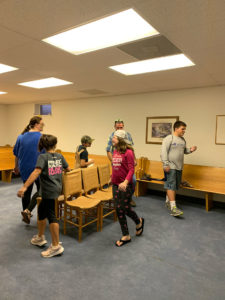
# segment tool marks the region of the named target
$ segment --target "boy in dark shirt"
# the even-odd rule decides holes
[[[91,145],[94,140],[89,136],[86,135],[81,138],[81,145],[77,147],[76,154],[76,164],[75,168],[85,168],[94,163],[94,160],[92,159],[89,160],[88,157],[88,152],[86,148],[89,147],[91,147]]]

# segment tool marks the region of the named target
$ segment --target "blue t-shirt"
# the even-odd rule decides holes
[[[38,157],[40,153],[38,150],[38,146],[41,135],[41,133],[39,132],[26,132],[26,133],[19,135],[13,150],[14,155],[18,158],[18,161],[20,173],[23,180],[24,181],[26,181],[35,168],[37,160]]]

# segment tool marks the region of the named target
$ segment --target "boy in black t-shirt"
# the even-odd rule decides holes
[[[88,152],[86,148],[89,147],[91,147],[91,145],[94,140],[89,136],[86,135],[81,138],[81,145],[77,147],[76,154],[76,164],[75,168],[85,168],[94,163],[94,160],[92,159],[89,160],[88,157]]]

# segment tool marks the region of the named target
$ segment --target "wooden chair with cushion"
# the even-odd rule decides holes
[[[101,202],[99,199],[93,199],[82,196],[82,184],[81,169],[77,169],[72,171],[65,173],[63,177],[63,192],[65,200],[64,207],[64,234],[66,234],[66,228],[67,224],[71,224],[78,227],[78,241],[80,242],[82,238],[82,232],[83,228],[95,222],[97,226],[97,232],[99,228],[100,210]],[[73,200],[67,201],[72,197],[77,197]]]
[[[115,215],[114,216],[114,221],[116,221],[116,213],[112,197],[112,191],[109,190],[109,192],[105,191],[99,189],[100,187],[98,176],[98,171],[96,166],[88,168],[86,168],[82,169],[83,186],[86,198],[87,197],[93,199],[97,199],[101,201],[100,212],[100,230],[102,230],[103,224],[103,218],[111,214]],[[107,210],[106,214],[103,210]],[[107,182],[108,184],[108,179]]]

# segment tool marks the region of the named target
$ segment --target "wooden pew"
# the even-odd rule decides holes
[[[185,164],[183,171],[183,180],[188,181],[194,187],[182,187],[182,188],[196,191],[200,191],[204,192],[205,196],[206,210],[209,211],[213,206],[213,202],[212,198],[213,194],[218,194],[225,195],[225,168],[221,168],[215,167]],[[154,180],[150,181],[141,179],[145,173],[151,175],[152,178],[162,179],[164,176],[162,165],[162,163],[158,161],[148,161],[145,165],[141,167],[140,161],[136,172],[137,180],[136,196],[145,195],[149,183],[160,184],[164,184],[164,181],[158,181]]]
[[[1,146],[0,149],[0,169],[2,177],[2,181],[9,182],[11,182],[12,173],[15,165],[15,157],[13,154],[13,148],[8,146]]]

